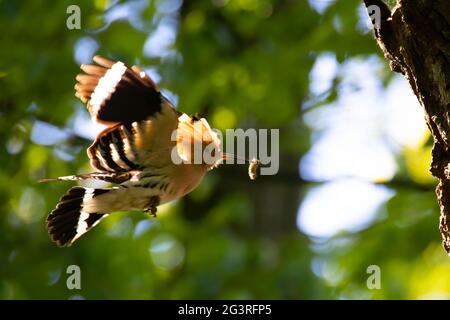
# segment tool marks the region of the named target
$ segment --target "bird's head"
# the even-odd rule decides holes
[[[178,128],[176,132],[176,154],[180,162],[197,165],[206,169],[210,170],[216,167],[225,161],[231,159],[240,161],[249,165],[249,176],[254,181],[258,175],[261,162],[255,158],[251,160],[245,158],[241,158],[233,154],[223,152],[221,147],[222,145],[222,134],[217,130],[212,129],[205,118],[195,115],[191,117],[183,113],[179,118]]]
[[[222,145],[221,134],[217,131],[211,128],[206,119],[199,116],[197,114],[191,117],[183,113],[179,118],[179,122],[176,135],[178,157],[185,163],[193,164],[203,166],[210,170],[217,166],[223,161],[224,157],[221,147]]]

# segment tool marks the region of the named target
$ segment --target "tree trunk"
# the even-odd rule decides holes
[[[380,0],[363,0],[372,18],[376,17],[375,12],[380,12],[380,21],[373,21],[376,39],[385,56],[389,61],[392,70],[403,74],[409,82],[425,112],[425,118],[434,140],[434,144],[430,172],[440,180],[436,192],[440,208],[440,229],[445,250],[450,254],[450,0],[398,0],[396,6],[391,10]]]

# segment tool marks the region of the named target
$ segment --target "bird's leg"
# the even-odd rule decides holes
[[[156,218],[157,208],[160,202],[160,197],[158,196],[151,196],[147,205],[147,208],[144,209],[144,212],[148,213],[152,216]]]

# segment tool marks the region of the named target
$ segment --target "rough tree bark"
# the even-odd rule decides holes
[[[431,173],[440,180],[436,192],[440,208],[440,230],[443,240],[443,245],[448,254],[450,254],[450,0],[398,0],[396,6],[391,10],[382,0],[363,0],[371,16],[374,17],[374,5],[380,9],[381,19],[378,24],[374,24],[375,36],[379,45],[390,64],[392,70],[403,74],[407,79],[424,109],[426,121],[434,140],[432,155]]]

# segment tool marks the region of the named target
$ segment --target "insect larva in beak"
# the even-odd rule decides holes
[[[249,162],[248,173],[251,180],[256,180],[256,179],[259,175],[260,167],[261,163],[258,159],[254,158]]]

